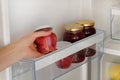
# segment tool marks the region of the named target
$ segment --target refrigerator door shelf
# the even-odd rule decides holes
[[[110,29],[111,39],[116,40],[120,40],[120,26],[119,28],[120,24],[119,26],[120,14],[120,4],[112,6],[111,10],[110,11]]]
[[[112,55],[120,56],[120,41],[116,40],[113,40],[108,37],[105,41],[105,53]]]
[[[88,47],[92,45],[100,42],[104,40],[104,32],[99,30],[97,30],[97,33],[91,36],[81,40],[74,43],[61,48],[62,49],[59,49],[48,54],[40,58],[34,60],[35,62],[36,70],[42,69],[43,68],[57,61],[70,55],[76,52]]]
[[[34,72],[34,61],[29,59],[30,60],[26,59],[24,59],[18,62],[12,66],[12,77],[13,79],[11,80],[19,80],[17,79],[22,80],[35,80],[34,77],[35,73]]]
[[[96,34],[93,35],[83,39],[74,43],[72,43],[63,47],[59,48],[59,49],[48,54],[44,56],[37,59],[25,61],[27,62],[25,64],[24,59],[23,62],[24,63],[23,66],[25,66],[23,70],[23,72],[21,71],[22,73],[19,73],[20,71],[17,73],[14,72],[19,69],[17,68],[19,67],[13,66],[13,80],[19,80],[19,79],[21,80],[20,77],[25,78],[25,75],[30,80],[40,80],[38,79],[45,80],[53,80],[65,74],[66,73],[67,73],[83,65],[84,64],[89,62],[97,58],[99,58],[98,63],[99,63],[104,51],[104,42],[103,44],[104,38],[104,32],[100,30],[97,30]],[[61,69],[56,66],[55,62],[68,56],[74,54],[74,53],[91,46],[95,44],[96,45],[95,50],[96,50],[96,54],[92,57],[86,57],[86,58],[83,62],[79,63],[73,63],[69,68],[65,69]],[[22,67],[22,65],[21,62],[18,62],[18,64],[20,63]],[[29,75],[32,75],[32,78],[29,77]],[[21,79],[24,80],[26,79]],[[22,77],[23,75],[24,77]],[[32,64],[29,64],[30,63]]]
[[[70,66],[70,68],[67,69],[61,69],[57,67],[57,68],[55,64],[50,65],[51,68],[52,68],[52,76],[49,77],[52,78],[51,80],[61,80],[61,79],[58,79],[65,75],[68,74],[71,72],[77,69],[82,68],[83,65],[87,63],[90,63],[90,62],[97,63],[93,65],[98,65],[101,60],[101,58],[103,56],[103,53],[100,52],[97,52],[97,54],[95,56],[87,58],[83,62],[80,62],[80,63],[72,63],[72,65]],[[99,71],[98,74],[95,74],[91,72],[94,72],[95,71],[89,72],[89,73],[91,73],[91,75],[88,75],[91,76],[91,77],[88,78],[91,78],[91,80],[99,80],[100,78],[99,79],[100,75],[98,76],[99,72],[100,72],[98,67],[95,66],[92,66],[91,68],[95,67],[94,68],[97,68],[96,71]],[[96,77],[97,79],[93,79],[93,78],[96,78],[92,76],[92,75],[97,75]],[[79,75],[83,75],[81,74],[82,71],[81,71],[81,69],[80,70],[81,72],[79,72]],[[96,59],[98,59],[99,58],[99,60],[97,61]],[[78,79],[81,79],[81,78],[78,78]],[[72,80],[72,79],[69,79],[69,80]],[[90,79],[87,79],[87,80],[90,80]],[[63,78],[62,80],[64,80]],[[87,75],[88,73],[86,74]],[[37,79],[38,80],[38,78]],[[90,67],[90,66],[89,67]],[[90,68],[89,68],[90,69]],[[93,70],[93,69],[92,69]],[[87,71],[88,72],[88,71]],[[72,73],[73,74],[73,73]],[[38,76],[37,76],[38,77]],[[78,77],[78,76],[77,77]],[[84,78],[83,78],[84,79]],[[48,79],[47,80],[48,80]]]

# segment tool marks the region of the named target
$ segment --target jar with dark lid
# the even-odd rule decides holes
[[[95,24],[93,20],[80,20],[75,23],[85,26],[83,28],[83,31],[85,35],[85,37],[87,37],[96,33],[96,29],[94,28],[94,24]]]
[[[72,43],[77,41],[83,39],[85,36],[83,32],[83,26],[82,25],[74,24],[69,24],[65,26],[65,30],[63,38],[64,41],[68,41]],[[82,51],[78,51],[78,52],[73,54],[72,57],[73,58],[72,63],[76,63],[81,62],[85,60],[85,54],[84,50],[80,50]]]
[[[75,23],[85,26],[83,27],[83,31],[85,35],[85,37],[86,37],[90,36],[96,33],[96,29],[94,28],[95,22],[92,20],[80,20]],[[93,45],[88,48],[86,48],[86,57],[88,57],[92,56],[96,54],[95,45]]]

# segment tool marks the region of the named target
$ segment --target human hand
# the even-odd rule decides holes
[[[50,34],[51,32],[51,30],[43,31],[38,31],[40,30],[37,31],[32,33],[26,36],[25,36],[13,43],[11,43],[17,47],[14,49],[17,53],[18,54],[24,54],[24,58],[37,58],[43,55],[44,54],[42,54],[36,50],[38,49],[35,48],[35,46],[34,42],[36,38],[42,36],[46,36]]]
[[[42,36],[46,36],[50,34],[51,34],[51,30],[43,31],[39,31],[39,30],[36,32],[34,32],[30,34],[25,36],[14,42],[9,44],[10,45],[5,46],[1,48],[0,49],[0,71],[3,70],[8,67],[20,60],[24,58],[37,58],[43,55],[43,54],[40,53],[36,50],[34,42],[36,38]]]

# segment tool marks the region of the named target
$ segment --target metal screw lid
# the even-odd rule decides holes
[[[95,23],[93,20],[80,20],[75,23],[85,26],[89,26],[93,27]]]
[[[78,24],[69,24],[65,25],[64,29],[68,31],[76,31],[83,30],[83,26]]]

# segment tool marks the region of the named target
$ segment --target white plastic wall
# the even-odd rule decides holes
[[[71,0],[10,0],[9,3],[9,9],[10,27],[11,37],[12,41],[13,41],[18,38],[28,33],[33,31],[36,27],[36,26],[47,25],[45,24],[52,26],[54,30],[54,32],[56,32],[58,40],[59,40],[63,33],[63,30],[64,24],[67,24],[75,22],[76,20],[83,19],[88,19],[92,17],[91,6],[91,0],[75,0],[77,1]]]
[[[11,37],[12,41],[13,41],[18,38],[24,35],[33,31],[36,27],[37,26],[46,25],[46,24],[51,26],[52,28],[53,26],[54,31],[57,35],[57,37],[59,40],[61,35],[62,37],[63,32],[63,28],[64,24],[72,23],[73,22],[81,18],[82,14],[81,8],[82,0],[75,0],[77,1],[71,0],[9,0],[9,9],[10,27]]]

